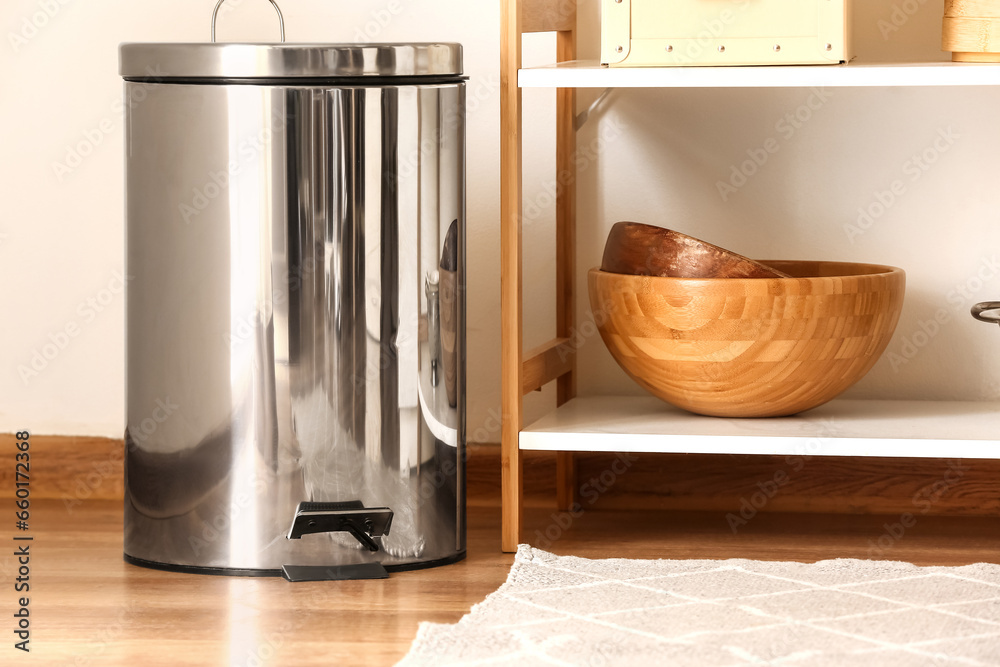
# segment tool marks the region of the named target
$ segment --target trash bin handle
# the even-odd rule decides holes
[[[215,7],[212,16],[211,35],[212,43],[216,42],[216,24],[219,11],[226,0],[219,0]],[[277,13],[279,22],[281,42],[285,43],[285,30],[283,16],[281,11],[275,0],[269,0],[270,4],[273,6]]]

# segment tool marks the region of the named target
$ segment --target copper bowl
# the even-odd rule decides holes
[[[616,223],[611,229],[605,247],[601,269],[607,272],[620,274],[686,278],[768,278],[789,277],[784,273],[751,259],[704,241],[669,229],[640,223],[624,221]]]

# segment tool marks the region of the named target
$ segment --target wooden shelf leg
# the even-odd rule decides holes
[[[556,484],[558,508],[563,511],[569,511],[577,501],[577,476],[576,461],[573,452],[562,451],[556,453]]]
[[[523,520],[523,464],[518,448],[516,432],[510,435],[506,432],[508,428],[504,427],[501,458],[502,473],[502,552],[515,552],[521,541],[521,535]]]
[[[501,251],[501,298],[502,432],[501,437],[502,549],[507,552],[515,551],[521,539],[523,512],[523,464],[519,447],[519,435],[523,420],[524,362],[522,339],[522,125],[521,93],[517,81],[521,60],[521,32],[557,32],[557,61],[575,60],[576,4],[565,0],[523,3],[519,0],[501,0]],[[557,92],[557,184],[556,228],[557,338],[570,338],[575,330],[575,149],[575,90],[560,88]],[[572,453],[559,453],[557,467],[558,503],[568,509],[574,504],[576,492],[575,471]],[[576,395],[575,351],[571,351],[566,369],[558,359],[557,401],[561,405]],[[543,357],[533,368],[545,375],[551,367],[551,359]]]
[[[556,206],[556,280],[557,336],[572,338],[575,330],[576,214],[576,133],[574,125],[575,113],[575,89],[563,88],[557,90],[557,145],[556,164],[558,188]],[[560,510],[570,510],[577,500],[576,465],[572,452],[558,452],[556,464],[557,503]],[[576,357],[574,349],[570,371],[557,380],[557,404],[562,405],[576,396]],[[575,31],[559,31],[557,35],[557,62],[574,60],[576,56]]]
[[[501,450],[502,551],[515,552],[521,537],[523,513],[523,467],[519,446],[519,434],[522,424],[522,307],[521,222],[522,206],[521,183],[522,152],[521,139],[521,93],[517,83],[517,75],[521,62],[521,0],[501,0],[502,33],[501,38],[501,213],[501,383],[502,417]]]

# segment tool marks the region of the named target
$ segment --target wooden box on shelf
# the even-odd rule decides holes
[[[944,9],[942,50],[953,52],[953,62],[1000,62],[1000,0],[946,0]]]
[[[833,64],[850,61],[848,24],[850,0],[716,0],[602,0],[601,33],[601,63],[613,67],[737,65]]]

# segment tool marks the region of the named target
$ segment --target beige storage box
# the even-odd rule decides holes
[[[602,34],[601,63],[613,67],[741,65],[834,64],[850,61],[850,46],[848,33],[850,0],[601,0],[602,9],[601,24]]]

